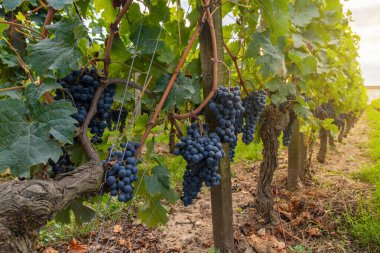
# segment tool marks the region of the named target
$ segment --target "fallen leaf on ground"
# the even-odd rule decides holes
[[[248,243],[254,248],[257,253],[268,253],[267,246],[266,246],[264,241],[259,238],[259,237],[254,234],[253,234],[247,238]]]
[[[120,246],[124,246],[129,249],[133,248],[132,247],[132,245],[129,239],[128,240],[122,239],[121,238],[118,242],[118,243]]]
[[[68,249],[68,253],[85,253],[87,248],[87,246],[85,245],[80,244],[74,239],[72,239],[69,244]]]
[[[122,230],[122,226],[118,224],[113,227],[113,232],[116,233],[120,233]]]
[[[58,251],[51,247],[49,247],[45,249],[42,253],[58,253]]]
[[[313,228],[311,228],[306,231],[306,233],[310,236],[314,237],[318,237],[321,236],[321,232],[319,228],[315,227]]]

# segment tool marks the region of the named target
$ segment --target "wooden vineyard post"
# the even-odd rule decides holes
[[[232,202],[231,177],[229,151],[228,144],[223,144],[223,149],[227,156],[221,160],[220,166],[221,182],[220,186],[211,188],[211,197],[212,217],[214,242],[215,248],[219,249],[222,252],[232,252],[234,244],[233,235],[233,221]],[[200,34],[200,55],[202,75],[202,83],[205,98],[210,92],[212,87],[213,53],[210,32],[208,24],[206,22]],[[221,2],[218,0],[211,0],[211,12],[213,12],[213,19],[215,30],[217,45],[217,51],[218,61],[223,61],[223,44],[222,25]],[[207,107],[205,111],[206,120],[209,124],[212,131],[216,126],[216,120],[212,112]],[[218,84],[224,84],[224,72],[223,68],[218,68]]]
[[[292,136],[291,141],[289,145],[288,152],[288,179],[287,188],[292,191],[297,190],[297,184],[299,178],[302,182],[304,180],[305,172],[305,164],[306,148],[304,144],[303,135],[300,131],[300,124],[297,118],[294,123],[293,133]]]

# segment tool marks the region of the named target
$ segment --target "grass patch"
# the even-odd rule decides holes
[[[366,165],[366,166],[361,168],[360,171],[352,173],[352,178],[357,179],[364,182],[374,184],[378,184],[376,183],[380,182],[380,162],[379,160],[376,164],[372,165]]]
[[[371,198],[365,200],[360,199],[356,208],[343,215],[343,222],[345,226],[344,229],[352,236],[356,243],[364,248],[369,252],[380,252],[380,112],[371,106],[366,109],[367,119],[370,133],[369,134],[370,139],[369,144],[369,154],[374,163],[363,167],[360,171],[352,174],[352,177],[371,184],[375,185],[376,189]]]
[[[235,162],[248,161],[254,161],[261,160],[262,158],[262,152],[263,146],[261,142],[258,144],[253,142],[248,145],[244,144],[241,140],[240,136],[237,138],[239,138],[237,146],[235,150]]]
[[[357,244],[368,250],[368,252],[380,252],[380,208],[378,200],[376,201],[374,196],[374,199],[366,200],[360,200],[357,208],[348,213],[343,216],[346,225],[346,229],[349,233],[354,239]]]

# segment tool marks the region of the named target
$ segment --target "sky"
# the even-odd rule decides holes
[[[350,9],[352,11],[353,21],[351,25],[354,32],[356,32],[361,38],[359,55],[360,53],[359,63],[360,61],[363,76],[365,80],[365,85],[380,85],[380,14],[379,16],[380,8],[380,0],[350,0],[347,2],[343,2],[346,9]]]

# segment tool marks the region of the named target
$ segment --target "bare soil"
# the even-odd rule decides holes
[[[359,197],[365,197],[373,190],[372,186],[352,178],[352,173],[359,171],[362,166],[371,162],[368,153],[368,132],[365,114],[358,122],[346,139],[341,143],[336,142],[336,148],[329,147],[325,164],[319,164],[314,157],[312,166],[313,178],[307,180],[305,184],[300,183],[298,191],[290,192],[286,190],[287,174],[287,153],[286,149],[280,152],[279,167],[276,171],[273,184],[273,193],[275,197],[275,209],[278,215],[278,221],[274,224],[264,224],[257,213],[255,207],[255,197],[258,178],[259,162],[240,162],[232,165],[232,175],[235,251],[248,253],[253,252],[263,253],[282,252],[292,252],[289,248],[301,245],[305,248],[305,252],[366,252],[356,247],[348,235],[341,231],[339,217],[356,206]],[[96,252],[208,252],[213,246],[210,193],[206,187],[194,205],[189,207],[183,207],[181,203],[171,206],[168,224],[158,229],[147,229],[136,221],[125,226],[121,231],[105,235],[101,240]],[[118,238],[118,233],[123,233],[122,240],[111,248],[101,244],[109,238]],[[67,244],[59,246],[59,251],[67,251],[71,247]],[[86,238],[79,238],[78,241],[87,244]]]

